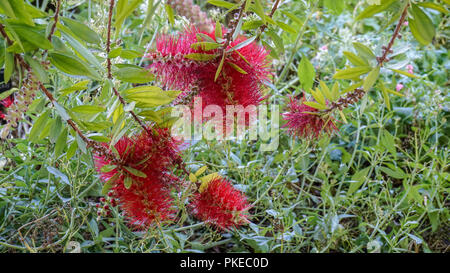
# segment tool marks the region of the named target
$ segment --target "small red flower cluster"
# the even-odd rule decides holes
[[[289,133],[294,136],[306,138],[317,138],[324,132],[330,134],[338,130],[334,122],[333,117],[321,115],[317,109],[304,104],[304,100],[299,101],[292,98],[290,98],[290,102],[288,105],[289,112],[283,114],[283,118],[288,122],[282,127],[287,127]]]
[[[107,195],[112,200],[117,200],[132,226],[141,230],[155,223],[169,221],[175,218],[176,210],[173,204],[172,189],[181,186],[186,186],[179,178],[171,174],[176,167],[180,165],[181,161],[178,148],[179,143],[172,138],[168,129],[153,129],[149,133],[145,131],[133,137],[123,137],[113,146],[120,159],[120,166],[113,166],[113,162],[106,157],[98,154],[94,155],[95,165],[101,179],[105,183],[112,183],[111,190]],[[224,179],[215,179],[210,181],[204,191],[195,194],[190,206],[194,215],[210,224],[222,229],[239,226],[247,221],[246,211],[250,207],[244,195],[233,187],[231,183]],[[131,177],[132,183],[127,188],[126,183]],[[104,207],[105,212],[109,209]]]
[[[233,187],[229,181],[222,178],[216,178],[209,182],[205,189],[201,192],[196,194],[190,205],[195,216],[200,219],[221,229],[226,229],[233,228],[248,222],[246,213],[251,206],[247,202],[245,195]]]
[[[2,106],[6,109],[10,107],[14,102],[14,100],[12,96],[10,96],[0,101],[0,106]],[[4,119],[5,115],[0,109],[0,119]]]
[[[263,98],[261,90],[263,82],[270,74],[268,56],[268,51],[263,47],[253,42],[226,54],[220,74],[215,78],[222,59],[222,47],[207,50],[200,44],[191,46],[199,42],[205,42],[202,37],[208,36],[210,41],[215,41],[215,32],[203,32],[192,26],[176,37],[167,35],[163,35],[157,38],[156,45],[156,51],[147,55],[152,62],[148,68],[158,75],[162,84],[169,88],[185,91],[176,102],[183,102],[192,103],[193,96],[201,96],[203,104],[203,108],[209,105],[217,105],[225,110],[226,105],[241,105],[245,107],[249,105],[258,105]],[[211,60],[192,60],[185,55],[200,54],[204,56],[211,56]],[[226,49],[228,50],[245,41],[245,37],[239,37],[230,43]]]
[[[102,172],[102,166],[114,164],[108,159],[99,155],[95,155],[95,164],[101,178],[105,183],[115,176],[118,177],[113,183],[112,189],[112,196],[119,200],[121,207],[129,218],[131,223],[137,227],[144,227],[149,225],[155,221],[165,221],[174,218],[175,211],[172,205],[172,199],[170,193],[170,189],[177,180],[168,173],[181,161],[178,153],[177,142],[171,137],[168,129],[152,129],[151,134],[144,131],[139,135],[132,137],[122,137],[114,146],[121,160],[122,164],[110,171]],[[127,176],[131,178],[132,184],[128,189],[125,185],[125,180]],[[146,175],[144,176],[135,174],[131,169],[136,170]]]

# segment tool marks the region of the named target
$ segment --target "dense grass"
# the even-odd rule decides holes
[[[0,252],[32,252],[36,251],[61,252],[79,251],[86,252],[221,252],[446,252],[450,250],[449,199],[449,140],[448,47],[445,43],[448,33],[445,23],[441,23],[434,45],[421,50],[408,32],[396,45],[397,50],[409,45],[410,49],[400,55],[400,60],[414,64],[420,79],[412,79],[387,73],[383,76],[393,89],[398,81],[404,84],[405,97],[391,98],[392,111],[384,105],[382,95],[374,91],[370,94],[367,108],[361,113],[359,104],[345,110],[348,122],[339,124],[340,132],[330,137],[324,136],[317,141],[290,138],[281,128],[279,148],[273,152],[260,152],[261,141],[200,141],[193,144],[183,155],[189,169],[194,171],[205,164],[211,172],[217,171],[231,179],[237,188],[244,191],[252,204],[250,224],[230,233],[218,232],[187,215],[185,204],[178,204],[180,211],[176,222],[140,232],[130,230],[116,207],[111,217],[98,219],[96,206],[100,197],[101,183],[93,168],[92,156],[78,151],[72,156],[66,153],[57,159],[53,157],[53,144],[47,139],[35,145],[22,138],[0,143]],[[361,40],[375,46],[388,40],[393,28],[382,28],[385,17],[381,16],[356,23],[352,19],[352,9],[339,16],[322,15],[314,11],[304,11],[299,8],[293,12],[305,19],[311,12],[315,19],[309,21],[298,49],[293,45],[297,37],[288,33],[283,33],[286,46],[284,55],[276,62],[274,68],[278,75],[285,66],[289,67],[286,80],[280,82],[276,76],[271,87],[269,102],[284,105],[288,94],[299,93],[296,68],[302,52],[311,58],[321,74],[321,79],[328,80],[335,70],[344,66],[342,51],[348,49],[352,40]],[[165,26],[164,12],[160,11],[153,23]],[[43,111],[37,106],[31,110],[31,115]],[[157,26],[152,26],[148,34],[148,40]],[[328,44],[327,53],[318,49]],[[434,19],[440,20],[436,13]]]

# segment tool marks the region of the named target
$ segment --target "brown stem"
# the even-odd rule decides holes
[[[114,5],[114,0],[110,0],[109,12],[108,16],[107,35],[106,52],[107,50],[107,68],[108,78],[111,79],[112,79],[111,67],[111,60],[109,56],[110,51],[111,47],[111,28],[112,16]]]
[[[271,11],[269,15],[270,18],[272,18],[274,14],[277,9],[280,2],[280,0],[276,0]],[[260,34],[259,32],[257,40],[259,40],[261,35],[265,30],[267,28],[267,24],[265,24],[260,27]]]
[[[110,0],[108,19],[107,34],[106,52],[107,54],[107,69],[108,79],[112,80],[113,78],[111,70],[111,60],[109,56],[109,55],[111,48],[111,33],[112,17],[115,1],[116,0]],[[149,129],[144,123],[135,113],[132,109],[130,113],[136,122],[146,131],[150,134],[151,133]],[[121,104],[125,106],[128,104],[125,100],[114,86],[113,85],[113,90],[116,97],[118,97]]]
[[[62,0],[58,0],[54,16],[54,24],[53,24],[50,32],[47,38],[50,42],[55,31],[57,23],[58,23],[60,8]]]
[[[331,112],[335,110],[341,110],[349,105],[358,102],[366,94],[368,90],[366,90],[359,88],[357,88],[351,92],[349,92],[346,96],[341,98],[337,101],[331,103],[330,107],[322,112],[322,113],[326,114]],[[394,43],[397,38],[401,37],[400,31],[405,21],[407,14],[408,8],[410,3],[408,2],[405,7],[399,20],[397,24],[393,34],[387,46],[382,47],[383,51],[383,55],[381,57],[377,57],[378,66],[383,66],[383,64],[389,61],[388,54],[393,53],[392,48]]]
[[[222,54],[220,55],[225,55],[227,47],[229,46],[233,38],[232,38],[236,31],[237,25],[238,23],[241,19],[244,14],[245,7],[246,3],[248,0],[244,0],[242,4],[239,9],[239,14],[237,19],[233,21],[230,31],[226,34],[226,40],[224,44]]]
[[[390,40],[390,41],[386,47],[383,47],[383,54],[381,57],[377,57],[378,65],[381,67],[384,63],[389,61],[389,58],[387,57],[391,52],[392,54],[392,47],[396,39],[400,35],[399,33],[404,23],[406,18],[409,5],[409,1],[405,7],[398,23]]]

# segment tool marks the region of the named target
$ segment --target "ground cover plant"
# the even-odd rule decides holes
[[[450,137],[448,79],[448,1],[384,0],[302,0],[207,0],[107,0],[54,1],[0,0],[0,122],[0,252],[282,252],[448,252],[450,246],[448,145]]]

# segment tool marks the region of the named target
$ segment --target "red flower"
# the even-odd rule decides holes
[[[113,165],[110,159],[98,154],[94,156],[95,161],[95,165],[102,181],[106,182],[116,175],[116,178],[111,188],[113,196],[118,199],[121,207],[132,224],[137,226],[144,227],[149,225],[156,219],[163,221],[173,219],[174,211],[171,204],[170,187],[179,180],[168,174],[181,160],[177,150],[178,143],[171,137],[168,129],[152,129],[151,134],[144,131],[139,135],[131,137],[122,137],[114,146],[121,161],[121,165],[111,170],[102,171],[102,167],[106,165]],[[130,177],[132,181],[131,187],[127,189],[124,184],[126,177]],[[130,167],[146,175],[136,175],[136,172],[130,171]]]
[[[330,134],[338,130],[335,125],[334,120],[331,116],[320,115],[317,109],[304,104],[303,101],[297,101],[291,98],[290,102],[288,105],[289,111],[282,116],[288,122],[282,127],[287,127],[288,131],[291,135],[300,137],[309,138],[318,138],[322,132]]]
[[[0,101],[0,105],[1,104],[6,108],[10,107],[14,102],[14,100],[12,96],[10,96]]]
[[[230,182],[222,178],[216,178],[208,183],[206,187],[202,192],[195,195],[191,205],[192,210],[194,215],[200,219],[221,229],[227,229],[241,225],[247,222],[247,211],[250,207],[244,194],[234,188]]]
[[[14,100],[12,96],[10,96],[0,101],[0,106],[3,106],[5,108],[9,108],[14,102]],[[5,118],[5,114],[0,110],[0,119],[4,119]]]
[[[170,190],[164,182],[163,177],[148,176],[145,178],[140,178],[133,181],[132,186],[127,190],[122,183],[117,185],[113,188],[113,196],[119,200],[119,204],[125,215],[129,219],[129,223],[136,228],[141,229],[149,226],[155,222],[155,221],[162,222],[174,219],[176,211],[173,207],[173,200],[170,194]]]
[[[179,37],[163,35],[158,38],[156,44],[156,51],[148,55],[153,62],[148,68],[158,75],[160,80],[166,87],[185,91],[180,97],[178,102],[182,102],[184,98],[188,97],[188,102],[192,102],[192,97],[196,95],[202,97],[203,108],[212,104],[220,106],[225,110],[225,105],[241,105],[245,107],[249,105],[258,105],[263,98],[261,90],[263,83],[270,74],[268,57],[268,51],[263,47],[253,42],[227,54],[220,74],[215,81],[215,75],[221,61],[222,48],[203,50],[200,46],[192,49],[191,44],[199,42],[197,34],[204,34],[215,40],[214,32],[208,33],[199,31],[194,26],[181,33]],[[194,53],[214,55],[213,59],[206,61],[192,60],[184,56]],[[235,41],[231,42],[227,49],[231,49],[247,39],[239,36]]]

